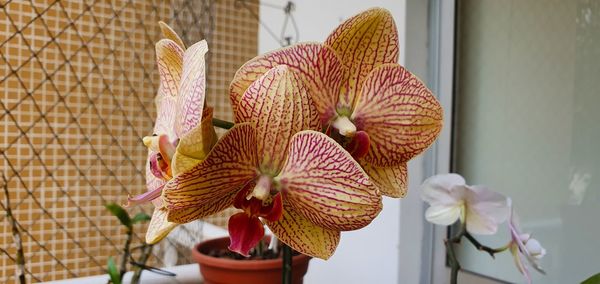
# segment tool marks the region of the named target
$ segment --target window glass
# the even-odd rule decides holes
[[[458,8],[456,122],[454,133],[454,171],[464,175],[470,184],[484,184],[511,197],[520,218],[523,231],[532,233],[549,252],[541,263],[549,275],[542,276],[533,272],[535,283],[578,283],[600,270],[600,147],[600,0],[518,0],[508,1],[486,0],[460,1]],[[511,282],[524,282],[514,266],[510,253],[503,253],[494,261],[465,242],[459,252],[459,259],[466,270]],[[482,242],[496,246],[505,245],[509,237],[505,227],[494,237],[478,237]]]

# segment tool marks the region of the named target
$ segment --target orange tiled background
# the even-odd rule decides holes
[[[161,36],[156,21],[161,20],[171,24],[188,45],[206,37],[210,47],[207,82],[209,104],[215,107],[216,118],[231,119],[227,93],[229,81],[239,66],[248,59],[256,55],[258,22],[254,17],[258,12],[257,0],[243,9],[233,0],[199,0],[147,1],[139,0],[87,1],[65,0],[52,1],[0,0],[0,150],[1,170],[6,177],[11,207],[16,217],[23,240],[28,281],[35,282],[102,274],[109,255],[117,257],[126,237],[117,220],[102,206],[109,202],[124,203],[127,194],[138,194],[144,191],[144,161],[147,153],[140,140],[150,133],[155,114],[153,99],[158,86],[157,72],[154,60],[154,42]],[[7,219],[0,215],[0,283],[14,282],[15,274],[15,246]],[[139,245],[143,237],[144,226],[138,226],[133,246]],[[164,265],[159,247],[151,264]],[[223,224],[227,215],[214,216],[211,221]],[[187,248],[179,249],[182,263],[186,261]],[[1,198],[3,213],[6,205],[6,196],[2,190]],[[140,210],[150,213],[150,207],[132,209],[132,214]]]

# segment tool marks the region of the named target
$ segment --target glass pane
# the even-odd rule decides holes
[[[577,283],[600,270],[600,179],[600,152],[597,145],[600,140],[600,25],[600,1],[526,0],[503,1],[489,0],[471,0],[459,2],[457,118],[454,169],[473,184],[485,184],[513,198],[524,231],[531,232],[549,251],[541,263],[549,275],[544,276],[534,273],[534,281],[540,283]],[[461,262],[467,270],[511,282],[523,282],[507,252],[498,256],[496,261],[466,244],[460,251]],[[508,232],[504,229],[494,237],[480,238],[484,243],[501,246],[508,241]]]

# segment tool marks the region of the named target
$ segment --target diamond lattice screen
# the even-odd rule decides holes
[[[23,239],[28,281],[37,282],[101,274],[109,256],[118,257],[125,239],[124,231],[116,219],[103,206],[109,202],[124,203],[127,196],[141,193],[145,190],[144,173],[146,150],[141,141],[142,137],[150,134],[155,115],[154,98],[158,85],[158,75],[155,65],[154,43],[161,37],[157,21],[162,20],[172,25],[187,45],[206,37],[209,44],[207,83],[208,103],[215,107],[215,117],[231,120],[227,91],[229,82],[238,67],[257,53],[258,4],[246,5],[252,9],[241,9],[235,0],[159,1],[80,1],[74,0],[52,1],[0,1],[0,149],[1,171],[6,177],[10,203]],[[0,217],[0,283],[15,282],[15,261],[16,249],[5,213],[6,197],[2,190],[1,199],[3,213]],[[177,264],[188,261],[189,242],[200,240],[196,227],[181,227],[175,234],[187,234],[188,242],[178,243],[176,238],[167,239],[155,249],[152,265],[172,264],[174,250]],[[143,238],[145,227],[137,228],[133,246],[139,245]],[[225,213],[210,220],[222,225],[226,218]],[[141,210],[151,213],[151,206],[132,209],[132,214]],[[167,251],[171,252],[171,260],[166,260]]]

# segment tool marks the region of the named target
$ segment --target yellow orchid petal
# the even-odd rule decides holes
[[[171,165],[171,169],[173,176],[176,176],[191,170],[194,167],[199,164],[203,160],[193,158],[176,151],[175,155],[173,157]]]
[[[230,88],[230,100],[236,114],[237,107],[245,92],[251,84],[272,68],[278,65],[285,65],[298,74],[302,79],[304,84],[309,88],[312,99],[323,120],[327,121],[335,113],[335,107],[340,91],[340,87],[347,76],[347,72],[346,68],[342,66],[334,51],[329,48],[318,43],[303,43],[283,48],[254,58],[245,63],[236,73],[232,81]]]
[[[339,104],[342,108],[352,108],[355,103],[355,98],[359,91],[367,75],[377,66],[385,63],[397,63],[399,55],[398,38],[397,30],[392,16],[387,10],[380,8],[374,8],[361,13],[352,17],[344,22],[333,31],[326,40],[324,44],[332,48],[337,54],[344,66],[349,69],[350,75],[346,89],[340,93]]]
[[[372,182],[376,185],[380,192],[382,194],[389,197],[397,198],[401,198],[405,196],[408,190],[407,169],[406,163],[397,166],[381,167],[375,166],[366,162],[362,162],[361,164],[364,170],[369,176]]]
[[[161,90],[166,96],[176,97],[178,93],[183,63],[183,51],[179,45],[173,41],[168,39],[162,39],[156,43],[156,48],[157,64],[160,78]]]
[[[208,46],[205,39],[189,47],[185,52],[183,56],[183,64],[180,85],[178,89],[177,106],[177,116],[178,121],[175,125],[176,132],[179,137],[183,136],[194,127],[200,123],[205,99],[205,55],[208,51]]]
[[[159,21],[158,23],[161,30],[162,34],[164,37],[173,41],[179,45],[183,50],[185,50],[185,46],[183,42],[179,36],[169,25],[162,21]]]
[[[193,128],[188,133],[181,137],[177,146],[177,152],[196,159],[203,160],[218,140],[213,124],[212,126],[213,108],[206,108],[204,111],[203,117],[200,124]]]
[[[282,171],[276,178],[281,185],[287,201],[293,209],[315,224],[333,230],[355,230],[366,226],[378,215],[382,207],[381,198],[376,188],[370,181],[368,176],[350,154],[332,139],[322,133],[314,131],[301,131],[292,138],[288,159]]]
[[[236,115],[236,122],[250,122],[255,125],[257,138],[257,152],[260,159],[260,166],[263,172],[271,172],[275,175],[282,167],[291,137],[299,131],[307,129],[320,130],[321,126],[318,113],[306,88],[297,74],[285,65],[278,65],[270,70],[252,84],[246,91],[240,101]]]
[[[240,190],[245,184],[256,176],[257,159],[256,150],[256,138],[253,126],[249,124],[237,124],[222,137],[203,161],[189,170],[175,177],[166,184],[163,190],[163,202],[168,210],[205,206],[210,207],[208,204],[223,196],[227,196]]]
[[[180,138],[171,166],[173,175],[176,176],[189,170],[202,161],[219,139],[212,124],[213,108],[205,108],[203,111],[203,116],[199,125],[198,125]]]
[[[434,142],[441,130],[443,115],[441,105],[426,86],[415,76],[398,64],[387,64],[378,67],[367,77],[356,106],[351,118],[359,129],[368,133],[370,140],[370,148],[363,160],[375,166],[390,166],[401,165],[422,152]]]
[[[150,221],[146,234],[146,243],[151,244],[155,244],[159,242],[167,236],[178,224],[167,221],[167,212],[158,208],[155,208]]]
[[[326,260],[334,253],[340,238],[340,232],[335,230],[326,229],[314,224],[296,212],[288,205],[284,203],[283,215],[279,221],[271,222],[267,221],[266,224],[279,240],[286,244],[295,250],[306,255],[319,258]]]
[[[207,217],[214,214],[218,213],[232,206],[233,200],[235,196],[236,192],[233,192],[226,195],[220,196],[212,200],[205,202],[202,206],[179,209],[167,209],[167,220],[178,224],[182,224],[190,222]]]

